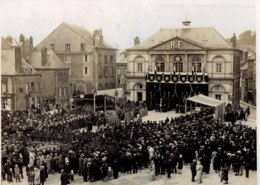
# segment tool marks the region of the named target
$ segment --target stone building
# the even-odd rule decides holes
[[[91,93],[94,88],[98,90],[111,89],[116,87],[116,77],[115,73],[116,63],[116,49],[109,45],[103,38],[102,29],[96,30],[92,34],[83,27],[73,25],[65,23],[62,23],[51,33],[42,41],[36,46],[36,50],[41,51],[42,48],[46,48],[55,52],[56,55],[64,62],[67,67],[69,67],[70,91],[74,95],[81,93]]]
[[[244,56],[242,61],[240,70],[241,70],[241,93],[241,100],[242,100],[253,105],[256,105],[256,56],[254,52],[251,52],[245,51],[243,56]]]
[[[37,73],[30,64],[25,61],[22,56],[22,47],[23,43],[19,42],[13,38],[9,36],[5,38],[1,37],[1,47],[2,45],[1,52],[1,94],[2,110],[7,110],[11,111],[21,109],[25,109],[39,106],[40,102],[41,94],[40,90],[41,82],[41,74]]]
[[[116,87],[119,88],[123,88],[123,87],[125,88],[127,83],[126,81],[127,77],[126,79],[127,71],[127,59],[126,52],[124,51],[120,51],[122,52],[119,52],[117,56],[116,69]]]
[[[36,72],[42,75],[41,84],[41,89],[40,87],[41,93],[42,105],[49,108],[54,107],[54,108],[65,107],[69,104],[70,93],[69,78],[69,67],[66,66],[63,61],[62,62],[58,56],[52,51],[51,50],[47,51],[47,48],[42,48],[42,50],[40,51],[34,51],[31,55],[30,59],[30,63],[34,68]]]
[[[139,101],[146,101],[149,106],[155,107],[156,104],[160,104],[165,100],[173,104],[182,103],[189,96],[201,93],[205,95],[231,103],[236,106],[239,105],[240,97],[240,68],[241,50],[236,48],[236,39],[235,34],[231,40],[232,44],[226,41],[223,36],[212,27],[200,28],[194,28],[189,26],[190,21],[184,21],[184,28],[168,29],[161,29],[140,43],[138,36],[134,41],[134,47],[127,49],[128,72],[127,77],[128,85],[127,89],[130,90],[130,100]]]

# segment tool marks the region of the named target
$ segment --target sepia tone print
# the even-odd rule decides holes
[[[152,3],[148,0],[141,2],[127,2],[113,1],[109,4],[104,1],[56,1],[36,2],[28,0],[23,2],[13,1],[0,2],[6,8],[1,12],[6,13],[11,8],[19,18],[15,23],[12,15],[0,19],[3,29],[1,36],[1,184],[41,185],[98,184],[122,185],[127,184],[145,185],[154,184],[179,184],[183,185],[198,184],[215,185],[219,184],[256,185],[257,180],[256,85],[256,10],[254,5],[199,5],[175,4],[171,2]],[[239,16],[241,21],[236,21]]]

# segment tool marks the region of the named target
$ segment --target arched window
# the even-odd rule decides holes
[[[156,66],[156,71],[160,72],[164,72],[165,70],[165,62],[163,57],[159,57],[156,59],[155,66],[156,64],[155,68]]]
[[[181,56],[178,55],[174,57],[174,62],[173,60],[174,64],[173,67],[174,67],[173,71],[176,72],[183,72],[183,61]]]
[[[215,63],[216,67],[217,68],[215,68],[217,73],[219,73],[223,72],[223,67],[225,60],[222,56],[216,56],[215,58],[214,56],[213,63]]]
[[[197,56],[194,56],[192,59],[192,71],[196,73],[197,72],[202,72],[201,67],[202,69],[202,65],[201,58]]]

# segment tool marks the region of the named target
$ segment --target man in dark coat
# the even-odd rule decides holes
[[[40,171],[40,184],[43,185],[44,185],[44,183],[46,180],[45,167],[43,166],[41,166]]]
[[[190,167],[192,175],[192,182],[195,182],[194,177],[195,179],[196,173],[196,160],[192,160],[194,161],[192,162]]]
[[[69,182],[68,174],[63,170],[61,170],[61,175],[60,179],[61,181],[61,185],[67,185]]]
[[[116,158],[113,162],[112,167],[113,171],[113,175],[114,179],[117,179],[118,177],[119,167],[120,169],[118,161],[117,160]]]

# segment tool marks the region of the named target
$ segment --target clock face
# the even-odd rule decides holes
[[[180,61],[181,59],[181,57],[180,56],[176,56],[175,59],[175,61]]]

